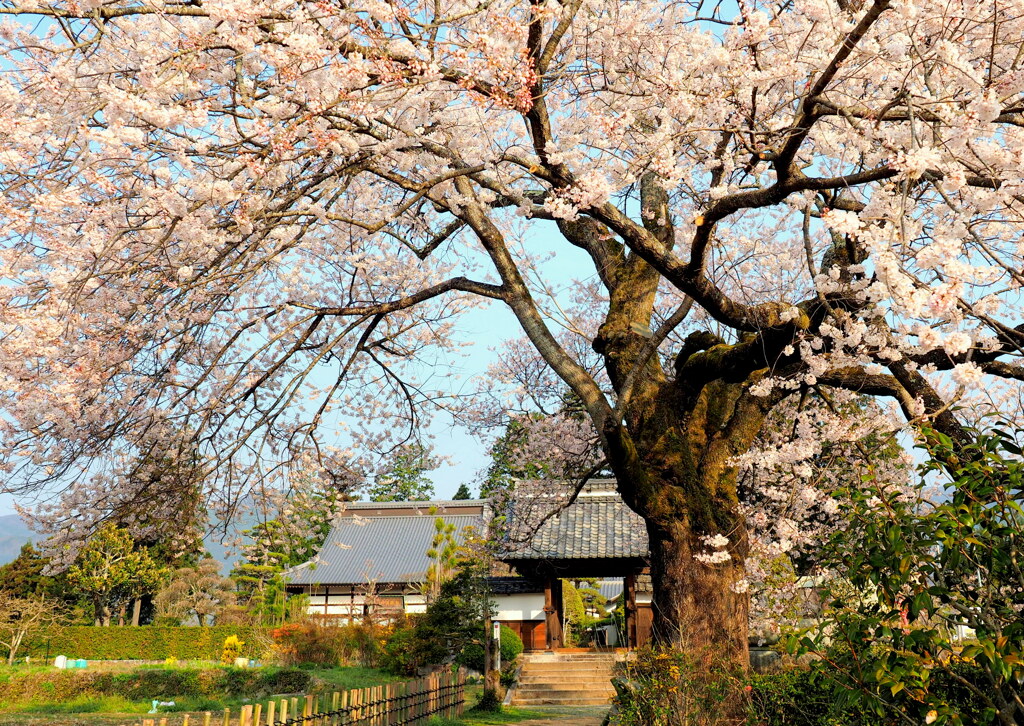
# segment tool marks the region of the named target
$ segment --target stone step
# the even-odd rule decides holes
[[[565,658],[567,657],[548,654],[532,655],[524,660],[525,662],[536,663],[560,663],[564,664],[568,663],[572,664],[577,663],[612,663],[621,661],[621,658],[606,656],[582,658]]]
[[[521,676],[518,678],[518,683],[525,685],[563,684],[567,686],[580,687],[585,687],[589,685],[605,684],[611,682],[611,677],[603,678],[584,678],[568,676],[564,678],[557,679],[549,678],[542,678],[534,676]]]
[[[518,706],[542,706],[546,705],[555,706],[602,706],[606,705],[610,702],[610,698],[575,697],[571,698],[561,697],[552,698],[548,697],[532,698],[521,698],[517,695],[513,700],[513,705]]]
[[[567,692],[571,693],[586,692],[610,692],[614,691],[614,687],[609,684],[587,684],[583,685],[575,684],[522,683],[517,685],[517,692]]]
[[[615,675],[612,671],[588,673],[569,672],[565,673],[539,673],[535,671],[525,669],[519,673],[519,682],[533,681],[558,682],[564,681],[581,682],[600,681],[611,680]]]
[[[519,688],[514,696],[526,698],[533,697],[602,697],[606,698],[615,694],[614,688],[574,689],[540,688]]]
[[[569,673],[556,675],[548,673],[531,673],[527,671],[523,671],[519,676],[519,683],[597,683],[603,681],[609,681],[615,676],[611,673],[597,674]]]
[[[542,671],[563,672],[572,670],[591,671],[595,670],[610,671],[616,668],[619,664],[611,662],[604,663],[596,662],[579,662],[575,663],[561,662],[525,662],[522,667],[535,670]]]

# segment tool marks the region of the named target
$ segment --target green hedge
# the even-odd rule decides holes
[[[0,703],[8,705],[34,701],[62,702],[85,696],[119,696],[132,701],[144,701],[156,698],[164,700],[189,697],[237,697],[258,698],[287,693],[305,693],[312,689],[315,681],[308,671],[286,668],[241,669],[223,667],[202,669],[146,667],[127,672],[54,670],[0,675]]]
[[[852,694],[839,684],[823,675],[809,670],[796,669],[778,673],[751,676],[751,718],[749,723],[758,726],[902,726],[908,721],[891,708],[883,708],[883,714],[868,714],[863,706],[852,699]],[[964,724],[976,724],[992,723],[991,718],[984,713],[984,707],[974,695],[955,678],[944,672],[935,672],[931,688],[932,694],[944,700],[959,713]],[[912,721],[922,722],[925,715],[914,712],[922,709],[920,704],[901,696],[891,699],[892,705],[911,715]],[[981,684],[980,672],[970,666],[962,665],[956,668],[958,677]]]
[[[236,635],[244,641],[243,653],[250,657],[260,656],[256,648],[256,631],[249,626],[175,627],[152,626],[122,627],[70,626],[39,633],[19,652],[19,656],[30,655],[34,658],[64,656],[92,660],[163,660],[169,657],[185,660],[219,660],[224,641],[229,635]]]

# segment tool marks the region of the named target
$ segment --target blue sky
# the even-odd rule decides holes
[[[487,444],[447,416],[438,416],[428,430],[437,455],[445,459],[446,463],[428,475],[434,481],[437,498],[450,498],[461,483],[467,483],[475,493],[479,483],[479,475],[488,465]],[[486,301],[484,305],[463,314],[457,325],[457,337],[463,341],[472,341],[473,345],[464,351],[464,357],[457,365],[461,379],[458,383],[460,388],[472,389],[475,385],[467,379],[484,375],[503,342],[523,335],[518,323],[506,306],[496,301]],[[570,291],[579,273],[594,274],[592,264],[583,252],[566,243],[551,224],[543,223],[534,227],[528,243],[532,254],[539,255],[549,253],[553,255],[545,265],[545,278],[551,287],[565,293]],[[14,513],[15,497],[0,493],[0,515]],[[28,500],[21,500],[21,504],[29,504]]]

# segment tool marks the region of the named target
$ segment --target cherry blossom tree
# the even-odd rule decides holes
[[[523,328],[523,348],[559,387],[571,389],[625,501],[645,518],[650,537],[656,635],[664,642],[703,645],[742,664],[746,661],[748,600],[741,585],[750,541],[737,490],[738,470],[773,408],[807,390],[841,390],[879,397],[888,431],[896,414],[966,444],[955,404],[1017,401],[1024,327],[1020,324],[1022,169],[1024,154],[1024,7],[1019,0],[552,1],[282,0],[81,0],[60,4],[3,0],[0,177],[2,438],[9,487],[121,485],[103,463],[148,452],[200,452],[209,487],[231,494],[301,451],[314,452],[327,478],[346,446],[367,451],[459,403],[444,375],[459,346],[456,317],[474,304],[504,304]],[[544,255],[551,245],[576,252],[579,281],[566,301]],[[338,444],[338,413],[359,413]],[[781,451],[792,465],[812,445]],[[828,425],[821,435],[853,435]]]

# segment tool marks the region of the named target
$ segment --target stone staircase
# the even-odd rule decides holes
[[[625,655],[612,652],[545,652],[522,654],[523,663],[517,684],[510,698],[511,704],[517,706],[598,706],[607,705],[616,693],[611,683],[615,663],[623,659]]]

